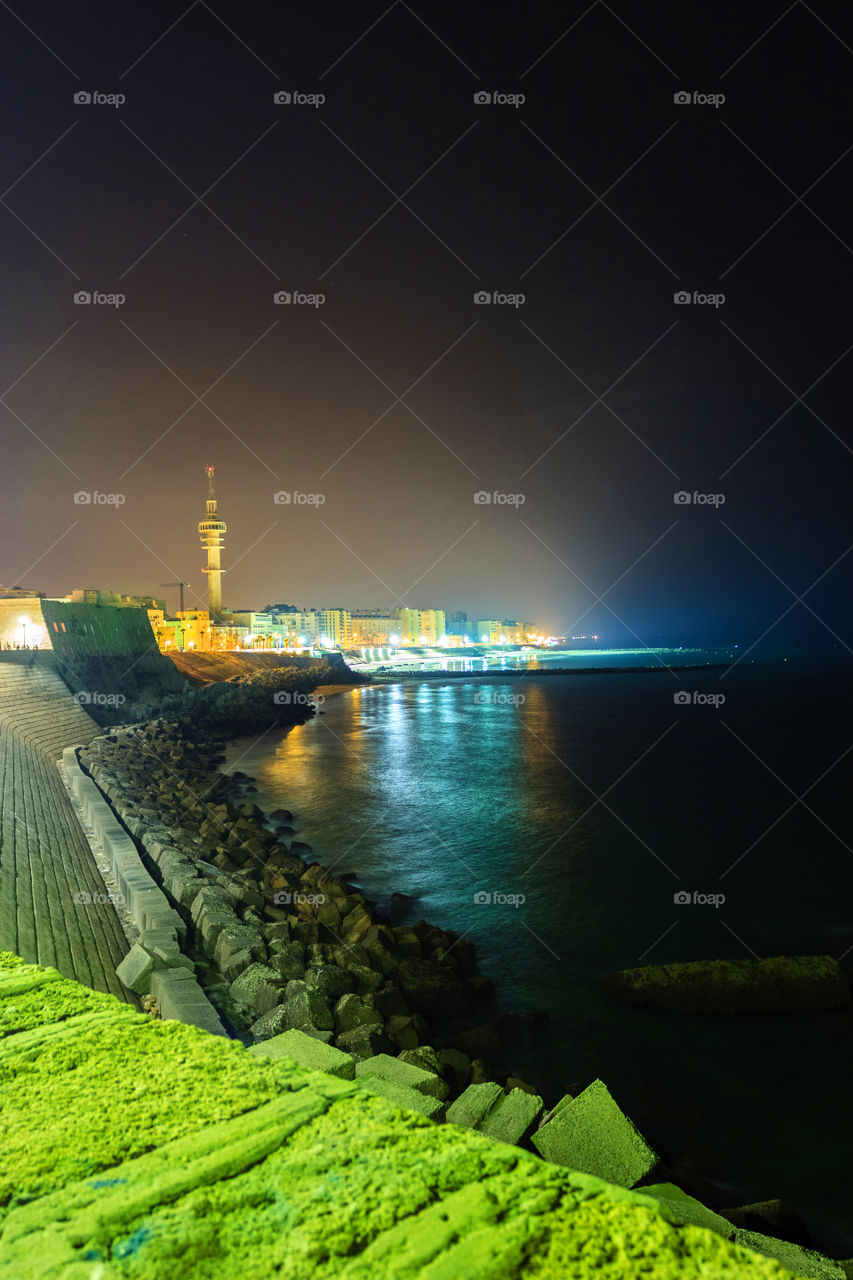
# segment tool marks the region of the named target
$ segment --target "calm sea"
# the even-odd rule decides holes
[[[367,896],[384,907],[395,890],[418,900],[409,914],[466,933],[477,944],[481,969],[496,981],[503,1011],[549,1010],[550,1032],[512,1047],[506,1060],[514,1072],[554,1094],[601,1077],[647,1137],[674,1158],[686,1154],[737,1203],[780,1196],[800,1210],[823,1247],[853,1254],[853,1111],[848,1067],[853,1055],[853,1019],[848,1011],[786,1016],[705,1017],[621,1006],[601,999],[596,979],[623,966],[706,958],[815,952],[853,959],[853,832],[850,819],[851,663],[780,656],[720,670],[572,675],[526,673],[521,679],[435,678],[360,688],[329,698],[313,723],[230,746],[228,765],[255,776],[262,807],[286,806],[296,813],[297,838],[310,842],[318,860],[355,879]],[[664,655],[668,662],[702,660],[694,653]],[[680,903],[681,893],[710,899]]]

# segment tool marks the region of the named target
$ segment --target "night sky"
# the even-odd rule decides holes
[[[215,464],[225,537],[225,607],[258,608],[271,601],[341,608],[411,606],[536,621],[551,632],[597,631],[609,643],[682,643],[852,645],[850,500],[853,345],[853,9],[837,3],[733,3],[389,4],[48,3],[0,7],[2,120],[2,537],[0,582],[62,594],[80,585],[165,594],[159,584],[182,577],[203,598],[199,537],[207,463]],[[74,304],[77,291],[125,296],[123,305]],[[724,495],[724,505],[673,502],[674,492]],[[323,504],[273,502],[277,492],[323,495]],[[275,303],[277,293],[325,296],[322,305]],[[524,297],[523,303],[474,303],[478,291]],[[123,503],[74,504],[75,492],[124,498]],[[125,95],[124,103],[74,102],[78,94]],[[525,500],[476,504],[477,491]],[[676,304],[679,290],[718,300]]]

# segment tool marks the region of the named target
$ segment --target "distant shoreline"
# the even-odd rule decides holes
[[[730,667],[732,663],[724,662],[697,664],[657,664],[653,666],[611,666],[558,668],[544,667],[517,669],[491,669],[480,671],[405,671],[386,673],[370,673],[369,683],[383,683],[404,680],[443,679],[518,679],[528,676],[611,674],[630,674],[664,672],[704,671]]]

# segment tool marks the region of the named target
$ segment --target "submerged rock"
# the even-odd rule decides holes
[[[828,956],[781,956],[764,959],[713,960],[626,969],[603,978],[600,985],[605,996],[631,1003],[646,1003],[683,1011],[715,1013],[753,1012],[791,1012],[846,1007],[851,1003],[850,985],[837,960]]]
[[[398,980],[410,1007],[425,1014],[456,1014],[464,1011],[468,1003],[464,986],[458,976],[451,970],[413,956],[406,956],[399,963]]]

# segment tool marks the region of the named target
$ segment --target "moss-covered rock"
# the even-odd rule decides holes
[[[759,1012],[789,1012],[845,1007],[851,1003],[850,985],[837,960],[828,956],[781,956],[763,959],[749,958],[678,963],[622,970],[601,980],[602,991],[609,997],[631,1003],[657,1005],[676,1010],[712,1013]]]
[[[460,1276],[507,1280],[623,1279],[646,1274],[660,1280],[785,1280],[785,1268],[703,1229],[675,1225],[665,1206],[455,1126],[441,1126],[368,1091],[366,1076],[359,1085],[248,1052],[240,1045],[178,1023],[158,1023],[109,998],[92,1009],[76,984],[52,977],[44,984],[61,1019],[10,1033],[1,1044],[0,1079],[4,1103],[4,1154],[0,1192],[0,1276],[15,1280],[265,1280],[278,1273],[292,1280],[457,1280]],[[9,978],[32,978],[0,955],[0,1019],[22,992]]]

